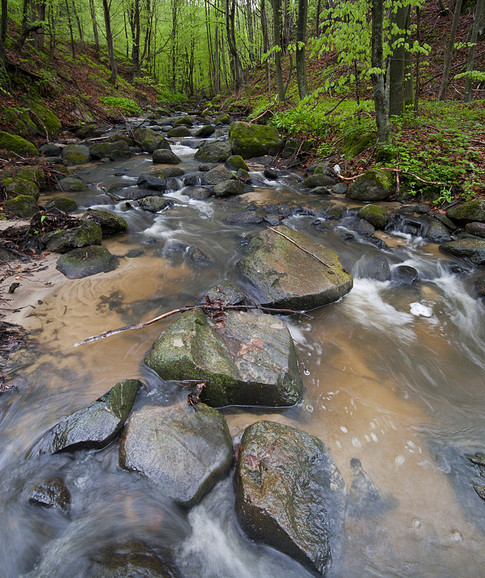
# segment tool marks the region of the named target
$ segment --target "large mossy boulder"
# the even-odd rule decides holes
[[[62,127],[60,120],[51,110],[38,103],[29,103],[29,113],[31,118],[37,129],[37,135],[41,135],[45,137],[49,140],[57,137]]]
[[[270,315],[232,311],[226,311],[223,319],[213,320],[199,308],[183,314],[179,320],[162,333],[145,357],[145,363],[165,380],[197,380],[207,382],[200,399],[213,406],[242,405],[291,406],[300,401],[303,385],[297,365],[297,356],[292,338],[284,322]]]
[[[335,253],[314,241],[303,234],[282,226],[260,232],[252,238],[248,246],[248,255],[239,261],[237,265],[241,274],[251,282],[255,289],[256,297],[261,304],[303,310],[315,308],[337,300],[350,291],[353,284],[352,276],[344,269]]]
[[[214,186],[213,193],[215,197],[226,197],[238,195],[246,192],[252,188],[246,185],[242,181],[231,179],[229,180],[221,182]]]
[[[125,141],[120,139],[113,142],[102,142],[94,144],[89,148],[91,156],[95,159],[109,159],[113,161],[128,158],[132,155],[129,145]]]
[[[101,228],[103,238],[109,237],[119,233],[124,233],[127,231],[128,227],[127,221],[121,216],[106,210],[98,209],[89,209],[83,214],[82,218],[97,223]]]
[[[34,197],[30,195],[19,195],[11,199],[4,201],[3,206],[5,213],[11,213],[15,216],[23,218],[29,218],[39,212],[39,208],[36,201]]]
[[[69,279],[78,279],[104,272],[108,272],[114,270],[118,266],[119,260],[104,247],[99,245],[93,245],[72,250],[62,255],[58,260],[56,268]]]
[[[65,253],[77,248],[81,248],[91,245],[100,245],[102,241],[102,230],[99,224],[91,221],[81,221],[79,225],[70,229],[60,229],[48,233],[43,236],[42,240],[46,245],[48,250],[61,253]]]
[[[75,200],[71,198],[67,197],[56,197],[48,201],[45,205],[45,211],[49,212],[62,211],[67,213],[71,213],[77,210],[78,206]]]
[[[440,245],[440,250],[446,253],[465,259],[475,265],[485,265],[485,239],[475,238],[464,238],[458,240],[446,242]]]
[[[212,135],[215,131],[216,130],[214,126],[210,124],[207,124],[198,129],[194,132],[194,136],[198,138],[206,138]]]
[[[474,222],[485,222],[485,199],[475,199],[475,200],[456,206],[450,207],[447,212],[447,216],[453,220],[462,224]]]
[[[68,166],[75,165],[84,164],[88,162],[91,158],[88,146],[83,145],[69,144],[64,147],[62,151],[62,155],[63,163]]]
[[[184,401],[176,405],[168,407],[146,406],[133,413],[126,425],[120,442],[119,459],[121,467],[135,471],[148,478],[168,497],[179,504],[188,507],[195,505],[217,482],[228,474],[233,459],[232,442],[225,418],[220,412],[204,404],[197,404],[194,408]]]
[[[374,201],[387,200],[395,191],[395,178],[394,173],[385,169],[369,169],[366,173],[355,180],[349,188],[346,195],[348,199],[363,201]]]
[[[11,134],[4,131],[0,131],[0,150],[5,150],[9,155],[10,153],[25,156],[38,156],[39,152],[34,145],[25,139],[18,135]]]
[[[139,380],[129,379],[119,382],[104,395],[91,404],[77,411],[63,419],[47,432],[34,446],[31,451],[32,456],[43,454],[53,454],[63,451],[74,451],[80,449],[99,449],[108,445],[121,430],[131,410],[138,391],[142,384]]]
[[[313,436],[292,427],[268,421],[261,421],[249,426],[243,435],[235,477],[236,501],[236,511],[241,525],[251,539],[263,542],[285,553],[309,568],[311,572],[324,576],[332,560],[340,554],[344,515],[344,497],[345,485],[338,469],[322,442]]]
[[[195,154],[195,159],[202,163],[218,163],[226,161],[232,154],[231,145],[226,141],[213,141],[215,142],[207,143],[198,149]]]
[[[139,128],[134,131],[134,136],[135,140],[139,143],[143,151],[151,153],[158,149],[164,149],[171,150],[169,142],[165,138],[164,136],[157,132],[147,128]]]
[[[229,136],[229,140],[233,154],[242,156],[245,159],[269,154],[274,156],[279,152],[283,145],[283,141],[279,137],[276,127],[271,126],[251,124],[244,122],[236,122],[231,125]]]

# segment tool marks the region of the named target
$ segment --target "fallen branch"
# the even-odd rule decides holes
[[[430,181],[422,178],[412,172],[397,168],[383,167],[384,170],[386,170],[402,174],[409,175],[426,184],[444,186],[449,186],[449,183],[442,182],[438,181]],[[365,175],[365,173],[361,173],[351,177],[343,177],[342,175],[338,175],[339,179],[346,181],[353,181],[358,178]]]
[[[309,318],[310,316],[302,312],[288,309],[273,308],[265,307],[257,305],[253,306],[249,305],[236,305],[222,304],[218,303],[217,305],[206,304],[202,305],[187,306],[170,311],[144,322],[107,331],[95,336],[90,337],[81,342],[74,344],[74,348],[80,346],[93,342],[130,330],[137,330],[169,317],[178,313],[182,313],[196,309],[202,309],[206,312],[220,312],[227,309],[243,311],[258,309],[258,310],[284,314],[299,314]]]
[[[306,253],[314,258],[329,269],[332,269],[332,266],[328,264],[310,251],[306,249],[302,246],[297,243],[289,237],[276,229],[272,227],[268,227],[269,230],[271,230],[284,238]]]

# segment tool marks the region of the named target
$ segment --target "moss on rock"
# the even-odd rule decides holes
[[[364,201],[373,201],[386,200],[395,192],[395,180],[394,175],[391,171],[384,169],[377,169],[375,168],[368,171],[363,175],[355,180],[350,187],[346,195],[349,199]]]
[[[17,197],[4,201],[4,211],[8,213],[12,213],[16,216],[24,218],[30,218],[39,211],[39,208],[34,197],[30,195],[18,195]]]
[[[244,158],[250,158],[269,154],[274,155],[278,153],[283,145],[283,141],[279,137],[276,127],[263,125],[258,125],[241,122],[237,122],[231,125],[229,136],[229,140],[233,154],[240,155]]]
[[[18,135],[15,135],[4,131],[0,131],[0,150],[2,149],[7,151],[7,153],[15,153],[19,155],[26,156],[38,156],[39,153],[36,147],[31,143],[25,139]]]
[[[387,223],[388,219],[388,209],[384,207],[378,206],[373,204],[369,204],[361,208],[358,213],[360,217],[373,225],[377,229],[384,229]]]

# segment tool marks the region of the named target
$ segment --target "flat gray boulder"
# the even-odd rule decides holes
[[[278,318],[270,315],[229,310],[221,317],[212,319],[199,308],[185,313],[159,337],[145,357],[145,363],[165,380],[197,380],[207,382],[200,399],[213,406],[244,405],[292,406],[300,400],[303,387],[302,379],[297,366],[297,356],[292,338],[284,322]]]
[[[345,485],[338,469],[322,442],[313,436],[292,427],[268,421],[260,421],[248,427],[243,435],[235,477],[236,511],[241,525],[251,539],[261,541],[285,553],[306,566],[314,573],[324,576],[332,559],[339,556],[343,529]]]
[[[232,172],[223,165],[221,164],[211,169],[204,174],[201,179],[201,185],[216,185],[225,181],[231,180],[236,178],[233,172]]]
[[[344,269],[335,253],[314,241],[303,234],[283,226],[278,226],[260,232],[252,238],[248,246],[248,255],[239,261],[237,265],[241,274],[250,281],[255,288],[258,300],[261,304],[300,310],[309,310],[336,301],[351,290],[353,283],[352,276]]]
[[[216,410],[204,404],[197,404],[194,408],[184,401],[176,405],[168,407],[146,406],[133,413],[126,425],[120,442],[119,459],[121,467],[138,472],[151,480],[160,487],[164,494],[179,504],[190,507],[199,502],[215,483],[227,475],[231,466],[233,457],[232,441],[224,416]]]
[[[118,383],[105,394],[94,402],[66,417],[49,430],[35,445],[31,451],[31,456],[43,454],[53,454],[63,451],[74,451],[80,449],[99,449],[108,445],[121,430],[133,406],[134,401],[141,384],[140,380],[128,379]]]
[[[447,216],[453,220],[462,224],[476,221],[477,222],[485,222],[485,199],[476,199],[463,204],[451,207],[447,211]]]

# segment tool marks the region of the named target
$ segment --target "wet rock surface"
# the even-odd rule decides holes
[[[297,365],[296,353],[292,339],[283,321],[270,315],[227,310],[223,318],[213,320],[199,308],[183,314],[178,321],[161,334],[145,358],[145,363],[165,380],[197,380],[207,382],[200,399],[213,406],[244,405],[286,406],[295,404],[300,399],[303,385]]]
[[[97,449],[102,448],[109,444],[120,431],[132,408],[137,393],[142,384],[139,380],[125,380],[118,383],[107,393],[91,404],[66,417],[45,434],[34,446],[31,451],[31,456],[37,456],[41,454],[53,454],[63,451],[75,451],[79,449]]]
[[[232,463],[232,441],[225,419],[220,412],[204,404],[197,404],[194,408],[185,401],[174,406],[166,407],[146,406],[132,414],[125,428],[120,445],[120,464],[123,468],[136,471],[147,477],[158,486],[165,495],[180,505],[192,506],[201,500],[217,481],[227,474]]]
[[[100,273],[105,273],[113,270],[117,268],[119,261],[117,257],[111,254],[107,248],[99,245],[91,245],[70,251],[62,255],[58,260],[56,268],[69,279],[77,279],[82,278]]]
[[[251,239],[248,248],[248,255],[239,261],[237,265],[240,273],[254,285],[259,302],[263,304],[302,310],[310,309],[336,301],[352,289],[352,277],[342,266],[336,254],[302,234],[280,225],[273,230],[268,229],[259,233]]]
[[[304,432],[288,426],[263,420],[247,428],[243,436],[235,477],[236,509],[241,525],[252,539],[264,542],[296,559],[320,576],[325,574],[333,557],[337,557],[340,548],[338,544],[343,528],[345,484],[335,464],[320,440]]]
[[[53,508],[58,510],[65,514],[69,513],[71,502],[71,496],[69,491],[62,480],[58,478],[51,479],[48,479],[32,488],[29,499],[29,502],[38,506],[46,508]]]

